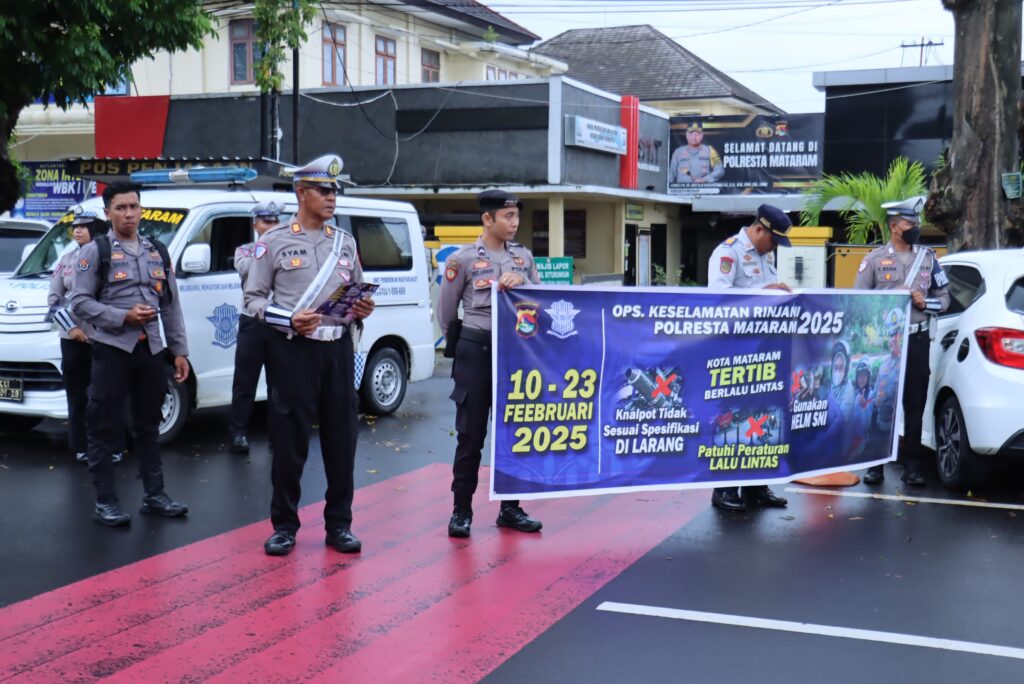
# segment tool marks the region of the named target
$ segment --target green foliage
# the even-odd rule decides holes
[[[653,265],[652,285],[657,286],[663,286],[668,285],[668,274],[665,268],[658,264]],[[681,287],[696,286],[697,282],[684,277],[683,269],[680,265],[675,272],[674,284]]]
[[[256,23],[255,30],[256,41],[263,47],[261,56],[254,66],[255,79],[262,92],[281,91],[283,76],[279,70],[286,58],[286,50],[298,49],[306,39],[306,28],[317,16],[319,5],[312,0],[255,0],[253,7],[253,16]]]
[[[801,224],[806,225],[818,225],[825,206],[834,200],[841,200],[843,205],[839,210],[840,215],[848,225],[848,238],[851,243],[862,244],[888,241],[889,233],[885,212],[881,207],[882,203],[901,200],[917,195],[927,195],[925,168],[918,162],[911,163],[907,158],[899,157],[892,162],[884,179],[869,173],[853,174],[846,173],[835,176],[826,176],[813,184],[805,193],[805,207],[801,214]]]
[[[193,0],[30,0],[22,3],[5,3],[0,12],[0,61],[6,73],[0,92],[0,124],[10,120],[10,128],[0,129],[6,141],[20,110],[36,98],[51,99],[62,109],[102,91],[110,84],[131,79],[131,64],[158,52],[200,47],[204,36],[212,33],[211,22],[201,5]]]
[[[488,27],[482,38],[484,42],[492,43],[496,43],[499,38],[499,34],[494,30],[493,26],[488,26]]]

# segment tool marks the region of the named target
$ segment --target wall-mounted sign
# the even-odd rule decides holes
[[[763,115],[751,114],[707,117],[673,117],[670,121],[670,159],[667,177],[669,194],[689,196],[717,194],[793,194],[802,192],[822,175],[822,148],[824,136],[824,116],[820,114]]]
[[[50,162],[21,162],[31,173],[31,182],[12,214],[21,217],[40,220],[55,221],[65,215],[69,207],[80,202],[94,194],[96,184],[67,172],[64,162],[58,161]]]
[[[638,159],[638,167],[640,171],[661,172],[661,167],[659,161],[659,155],[660,149],[663,144],[661,140],[640,135],[638,141],[639,152]]]
[[[627,148],[627,133],[625,128],[578,116],[568,116],[567,120],[566,143],[571,145],[619,155],[625,155]]]
[[[534,262],[542,284],[572,284],[573,280],[574,266],[574,261],[573,257],[567,256],[565,257],[535,257]]]
[[[626,203],[625,208],[625,219],[631,221],[644,221],[644,207],[642,204]]]

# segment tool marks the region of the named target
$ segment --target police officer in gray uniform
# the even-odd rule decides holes
[[[88,461],[86,428],[87,392],[90,379],[92,350],[89,342],[94,333],[94,327],[73,315],[69,308],[69,300],[81,246],[90,242],[95,235],[107,233],[106,224],[95,210],[76,205],[70,209],[72,216],[72,238],[77,246],[63,255],[54,268],[48,300],[53,319],[58,325],[61,349],[61,372],[68,407],[69,445],[77,461],[84,463]],[[122,460],[122,454],[119,449],[112,456],[114,464]]]
[[[948,280],[934,252],[918,243],[920,236],[920,215],[924,202],[924,197],[913,197],[902,201],[884,204],[890,233],[890,241],[866,255],[860,264],[854,287],[858,289],[892,290],[899,289],[909,290],[911,297],[911,309],[902,402],[904,417],[903,458],[904,470],[901,479],[910,486],[922,486],[927,482],[922,474],[923,458],[921,439],[923,416],[929,382],[930,325],[936,315],[949,306]],[[878,484],[884,480],[883,466],[872,466],[863,478],[866,484]],[[886,454],[865,453],[865,457],[881,457]]]
[[[185,328],[174,273],[165,267],[165,247],[138,233],[141,211],[139,192],[136,185],[116,181],[103,191],[104,211],[113,229],[80,248],[71,299],[72,314],[96,327],[92,340],[92,362],[88,406],[88,460],[97,496],[93,519],[108,526],[128,525],[130,517],[120,508],[115,489],[111,458],[123,433],[124,395],[130,396],[133,422],[134,451],[138,456],[145,494],[140,509],[142,513],[174,517],[186,514],[188,508],[165,494],[161,460],[157,439],[162,407],[167,388],[169,353],[173,359],[174,381],[185,382],[189,371]]]
[[[342,284],[363,282],[355,239],[349,231],[332,226],[342,162],[336,155],[325,155],[294,171],[293,179],[299,207],[297,214],[266,233],[254,246],[251,265],[245,285],[244,300],[247,311],[271,326],[269,334],[270,424],[273,442],[271,522],[275,530],[263,547],[268,555],[283,556],[291,552],[300,523],[298,512],[301,476],[307,456],[312,425],[318,424],[327,485],[325,510],[326,544],[343,553],[359,553],[362,542],[351,532],[354,464],[358,424],[358,402],[354,386],[354,333],[360,320],[372,314],[375,305],[370,297],[356,301],[354,325],[315,312]]]
[[[758,207],[756,221],[722,243],[713,251],[708,264],[708,287],[713,289],[736,288],[754,288],[791,290],[786,284],[778,283],[774,250],[777,245],[790,246],[788,236],[792,223],[784,212],[774,206],[763,204]],[[776,495],[766,486],[744,486],[742,495],[737,487],[715,488],[712,497],[712,505],[723,510],[745,510],[749,504],[771,507],[785,507],[789,501]]]
[[[243,306],[240,316],[235,357],[229,428],[231,439],[230,451],[243,455],[249,453],[247,434],[260,373],[267,361],[269,339],[266,325],[247,312]],[[271,199],[257,204],[253,209],[253,227],[257,239],[261,239],[266,232],[277,225],[282,208]],[[243,291],[252,261],[255,242],[240,245],[235,251],[233,264],[240,277]]]
[[[701,123],[693,120],[689,125],[686,132],[687,145],[676,149],[673,153],[670,162],[670,182],[683,184],[694,183],[713,183],[719,180],[724,173],[724,167],[720,156],[712,146],[702,144],[704,135]]]
[[[518,229],[522,203],[514,196],[502,190],[488,190],[477,195],[484,231],[477,241],[460,249],[446,261],[437,310],[439,324],[451,343],[456,344],[452,373],[455,383],[450,398],[456,402],[457,444],[453,467],[454,510],[448,526],[449,537],[469,537],[472,518],[472,498],[478,485],[478,474],[492,401],[491,331],[491,285],[496,282],[500,291],[539,281],[532,254],[523,246],[512,241]],[[543,524],[529,517],[516,501],[502,501],[496,525],[524,532],[538,532]],[[459,302],[463,306],[463,319],[457,323]]]

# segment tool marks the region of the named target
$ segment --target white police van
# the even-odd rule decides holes
[[[285,216],[297,209],[294,193],[193,187],[153,189],[157,174],[150,173],[141,193],[143,212],[139,232],[167,244],[176,275],[187,332],[191,373],[181,386],[169,380],[160,429],[162,443],[179,435],[192,409],[231,405],[235,348],[242,297],[240,280],[232,265],[235,247],[254,240],[250,212],[257,202],[271,199],[285,207]],[[366,281],[378,283],[375,313],[366,320],[356,356],[356,379],[365,412],[380,415],[393,413],[403,401],[408,382],[431,377],[434,361],[433,326],[429,292],[429,271],[416,209],[406,203],[355,198],[342,195],[337,200],[336,223],[355,235]],[[59,339],[52,323],[47,321],[47,297],[52,269],[62,254],[73,248],[70,213],[53,226],[10,278],[0,281],[0,430],[29,429],[46,417],[67,418],[66,401],[61,380]],[[93,197],[82,204],[102,211],[102,199]],[[265,381],[261,378],[257,399],[266,399]]]

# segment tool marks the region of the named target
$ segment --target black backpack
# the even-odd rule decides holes
[[[93,240],[97,247],[100,261],[99,270],[100,283],[106,283],[111,261],[112,246],[107,234],[97,235]],[[162,242],[153,238],[148,238],[162,258],[165,274],[170,273],[171,262],[168,250]],[[170,304],[173,300],[173,294],[169,286],[163,288],[159,296],[161,308]],[[140,237],[140,249],[141,247],[141,235]]]

